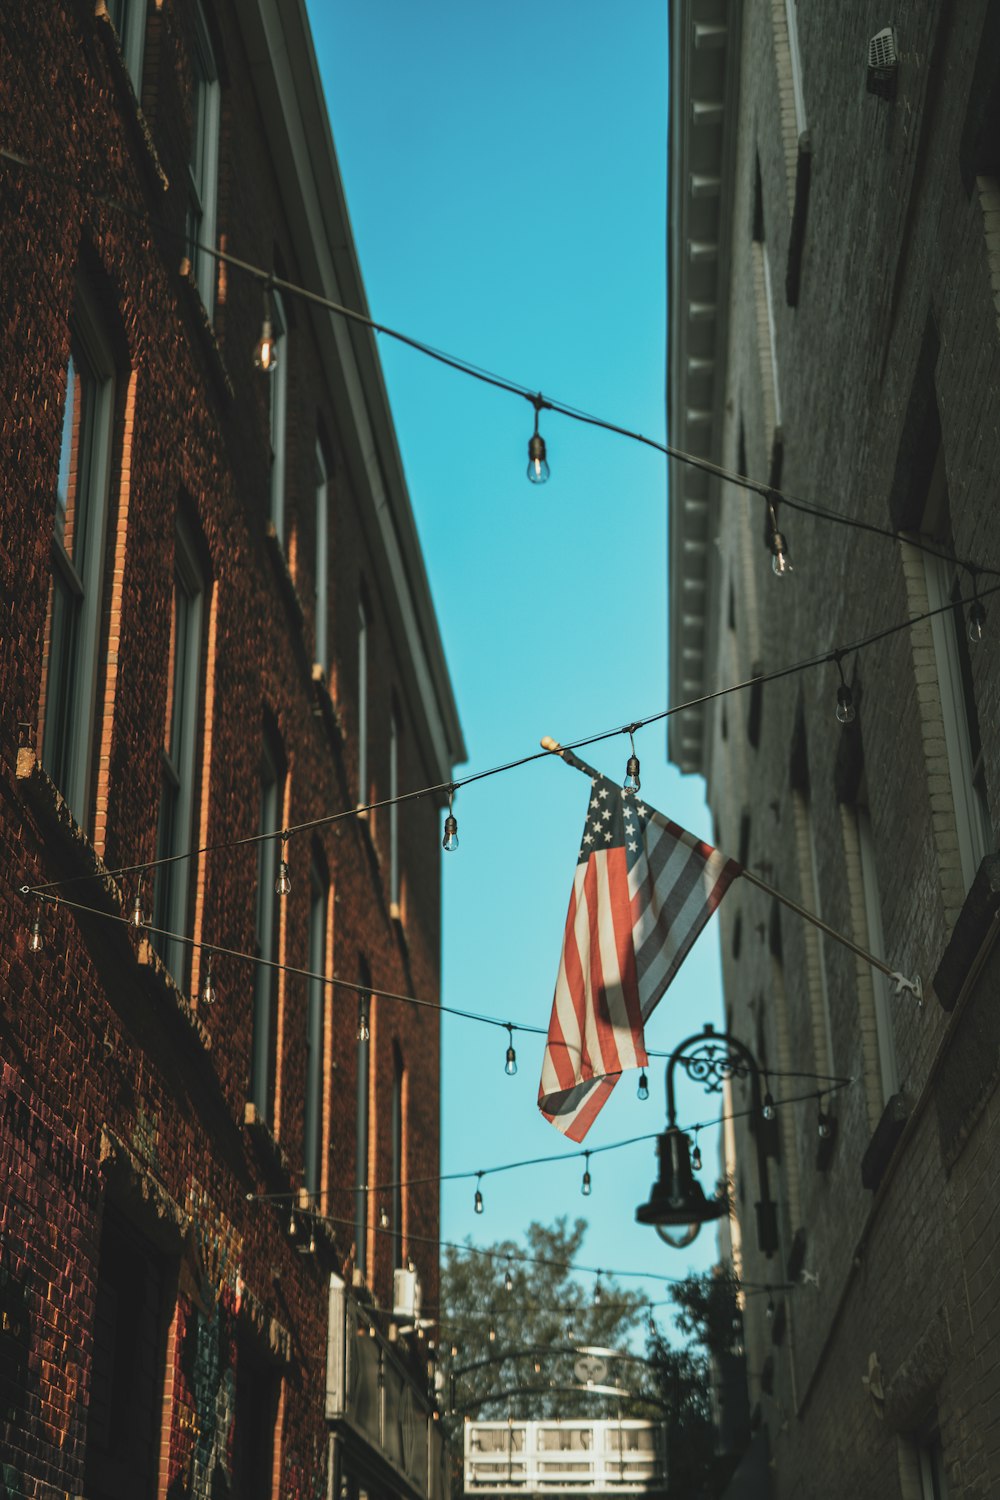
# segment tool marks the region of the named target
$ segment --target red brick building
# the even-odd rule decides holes
[[[212,248],[362,312],[366,305],[303,2],[287,0],[60,0],[0,16],[0,243],[4,360],[0,363],[2,788],[3,942],[0,951],[0,1496],[128,1497],[428,1495],[440,1469],[426,1390],[426,1349],[390,1325],[394,1269],[412,1262],[430,1304],[436,1302],[438,1189],[404,1185],[438,1170],[439,1017],[378,993],[438,997],[440,795],[355,814],[356,808],[449,779],[465,754],[372,332],[212,255]],[[267,374],[253,360],[267,310],[278,356]]]

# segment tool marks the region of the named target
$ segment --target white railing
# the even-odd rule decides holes
[[[465,1493],[502,1493],[587,1492],[593,1494],[624,1494],[666,1489],[665,1424],[635,1419],[601,1420],[495,1421],[467,1421],[465,1425]]]

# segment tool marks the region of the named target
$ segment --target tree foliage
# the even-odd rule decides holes
[[[445,1250],[441,1280],[441,1343],[446,1381],[453,1377],[455,1411],[489,1418],[511,1414],[523,1419],[579,1415],[598,1416],[618,1411],[619,1399],[567,1394],[565,1388],[579,1386],[573,1370],[579,1348],[593,1347],[615,1348],[628,1353],[630,1336],[639,1326],[647,1306],[645,1298],[605,1274],[583,1283],[569,1267],[580,1255],[587,1228],[586,1220],[561,1217],[549,1226],[533,1221],[526,1230],[524,1244],[502,1239],[483,1252],[451,1248]],[[648,1376],[642,1363],[609,1360],[605,1383],[640,1390],[649,1388]],[[504,1290],[508,1269],[512,1286]]]

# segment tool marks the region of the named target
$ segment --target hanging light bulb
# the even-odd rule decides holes
[[[509,1035],[509,1042],[506,1050],[505,1073],[509,1076],[514,1076],[517,1072],[517,1068],[516,1053],[513,1044],[513,1027],[511,1023],[507,1023],[507,1028]]]
[[[145,916],[142,901],[142,890],[143,876],[141,873],[130,913],[129,922],[134,928],[139,929],[145,925]]]
[[[592,1191],[592,1181],[589,1167],[590,1151],[585,1152],[585,1168],[581,1183],[581,1194],[584,1196],[590,1196]]]
[[[474,1200],[474,1210],[476,1214],[481,1215],[484,1210],[483,1196],[481,1190],[481,1185],[482,1172],[477,1174],[477,1185]]]
[[[308,1254],[315,1255],[317,1247],[316,1237],[314,1229],[311,1229],[308,1247]]]
[[[540,394],[532,398],[535,411],[534,430],[528,445],[528,458],[527,476],[533,484],[545,484],[550,477],[550,470],[546,457],[546,444],[539,432],[539,413],[545,403]]]
[[[453,812],[453,803],[454,787],[449,792],[449,812],[445,819],[442,846],[446,852],[453,852],[459,847],[458,832],[458,824]]]
[[[533,1363],[533,1369],[535,1374],[541,1374],[541,1365],[540,1361],[536,1360]]]
[[[649,1091],[648,1078],[645,1070],[641,1070],[639,1077],[637,1091],[637,1097],[641,1102],[649,1099]]]
[[[818,1120],[817,1125],[818,1135],[821,1140],[826,1140],[830,1138],[832,1131],[832,1126],[830,1117],[820,1107],[818,1115]]]
[[[840,677],[840,683],[837,690],[836,718],[844,727],[852,724],[856,718],[856,712],[853,702],[853,695],[844,675],[840,651],[833,653]]]
[[[275,884],[275,893],[280,897],[285,898],[291,893],[292,885],[287,858],[287,850],[288,836],[286,832],[282,835],[281,852],[278,875]]]
[[[488,1339],[490,1343],[496,1342],[497,1336],[497,1332],[493,1318],[491,1313],[488,1329]]]
[[[698,1141],[699,1131],[696,1127],[695,1134],[695,1139],[691,1155],[691,1166],[694,1171],[700,1171],[702,1168],[702,1157]]]
[[[457,1358],[459,1351],[456,1343],[452,1342],[450,1346],[450,1356],[453,1360]]]
[[[787,539],[778,527],[776,511],[773,502],[769,500],[768,505],[769,525],[770,529],[769,538],[769,545],[772,556],[772,570],[777,578],[783,578],[793,570],[789,559]]]
[[[773,1097],[768,1089],[765,1093],[762,1108],[762,1115],[764,1120],[769,1122],[775,1120],[776,1111]]]
[[[295,1212],[291,1211],[289,1218],[287,1234],[289,1238],[293,1239],[298,1236],[299,1228]]]
[[[40,952],[44,946],[44,940],[42,935],[40,915],[36,914],[33,921],[28,945],[31,952],[36,953]]]
[[[628,730],[631,748],[631,752],[627,762],[626,775],[623,784],[623,791],[627,794],[636,795],[640,790],[640,762],[635,752],[634,737],[634,726]]]
[[[265,374],[272,374],[277,364],[277,343],[273,334],[270,283],[264,287],[264,308],[260,338],[255,349],[254,365]]]
[[[383,1203],[380,1207],[379,1218],[379,1222],[381,1230],[387,1230],[390,1226],[389,1215]]]
[[[512,1293],[514,1285],[512,1274],[511,1264],[508,1260],[504,1281],[504,1290],[508,1295]]]
[[[206,969],[204,981],[201,990],[201,1000],[208,1005],[214,1005],[217,995],[212,976],[212,954],[210,948],[206,953]]]
[[[599,1277],[601,1277],[599,1272],[595,1282],[593,1296],[593,1302],[594,1306],[600,1306],[602,1301],[602,1290]]]
[[[366,1044],[370,1039],[370,1031],[366,998],[363,994],[359,999],[359,1005],[357,1035],[357,1042]]]
[[[976,645],[982,641],[986,615],[986,610],[978,597],[977,586],[977,570],[969,569],[973,590],[973,598],[970,604],[968,614],[968,639],[971,644]]]
[[[775,1306],[772,1295],[769,1288],[768,1293],[768,1300],[766,1308],[766,1318],[769,1324],[773,1322],[775,1314]]]

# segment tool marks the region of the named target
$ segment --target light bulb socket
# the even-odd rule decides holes
[[[33,922],[29,939],[29,951],[36,953],[40,952],[44,946],[44,940],[42,934],[40,917],[36,915]]]
[[[137,893],[134,899],[130,915],[130,924],[137,929],[145,926],[145,916],[143,911],[141,894]]]
[[[846,726],[854,722],[856,718],[856,711],[853,704],[853,697],[850,687],[842,681],[837,690],[837,700],[836,715],[837,719],[842,725]]]
[[[550,469],[547,462],[545,441],[536,430],[528,441],[528,459],[527,476],[533,484],[542,484],[547,482],[550,476]]]
[[[506,1049],[505,1072],[508,1076],[514,1076],[517,1072],[516,1052],[512,1044]]]
[[[691,1166],[694,1171],[701,1171],[703,1163],[699,1145],[695,1145],[692,1150],[691,1157]]]
[[[477,1215],[481,1215],[484,1210],[483,1196],[480,1190],[477,1188],[474,1199],[474,1210]]]
[[[590,1196],[592,1191],[592,1179],[589,1170],[586,1170],[583,1175],[581,1186],[581,1194],[584,1196]]]
[[[623,790],[627,793],[638,793],[640,789],[640,762],[634,751],[628,758],[626,770],[626,775],[623,785]]]
[[[216,1002],[217,994],[213,981],[211,955],[206,959],[206,971],[204,981],[201,990],[201,1001],[208,1005],[212,1005]]]
[[[450,812],[445,819],[442,846],[446,852],[452,852],[459,847],[457,818]]]
[[[275,893],[283,898],[291,894],[292,884],[289,867],[286,859],[282,858],[279,863],[279,870],[275,885]]]

